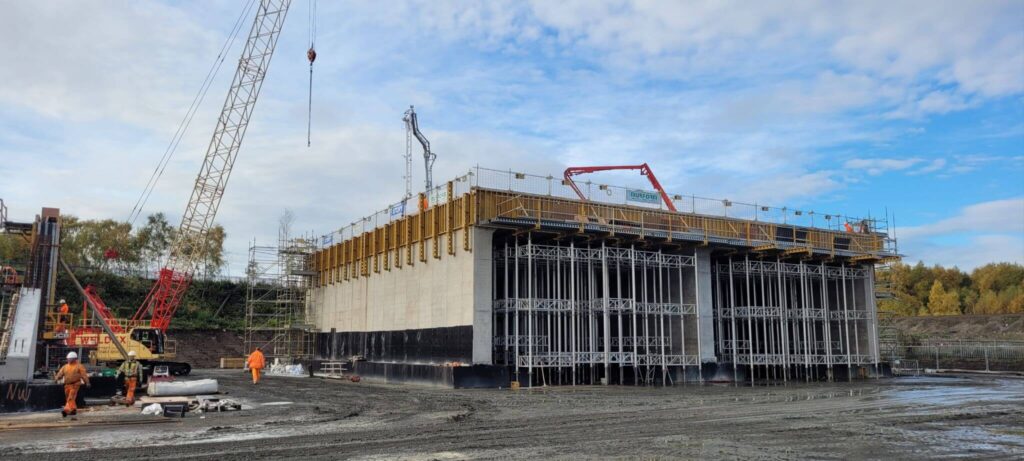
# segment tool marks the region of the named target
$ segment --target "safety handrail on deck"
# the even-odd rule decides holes
[[[836,250],[873,255],[887,254],[884,234],[876,233],[869,234],[851,233],[762,222],[745,221],[740,219],[685,213],[676,213],[659,210],[625,206],[590,203],[581,204],[572,200],[497,191],[483,191],[495,196],[492,216],[481,216],[485,218],[506,218],[533,221],[535,227],[539,227],[543,221],[548,220],[574,223],[579,227],[598,223],[613,233],[629,230],[643,236],[656,232],[666,232],[670,239],[673,232],[697,234],[705,240],[712,238],[722,238],[745,241],[750,246],[762,244],[781,244],[786,247],[802,246],[835,254]],[[481,210],[489,209],[485,204]]]

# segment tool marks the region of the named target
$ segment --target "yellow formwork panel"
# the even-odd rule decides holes
[[[860,234],[784,225],[724,217],[672,212],[635,207],[582,202],[577,200],[486,190],[474,190],[451,201],[396,220],[380,228],[349,239],[320,252],[313,261],[322,283],[328,280],[330,269],[341,268],[336,280],[346,280],[379,272],[380,259],[383,253],[385,269],[428,261],[428,250],[433,258],[440,258],[442,244],[446,244],[448,254],[455,255],[455,230],[463,230],[463,250],[471,251],[471,227],[499,218],[513,218],[526,221],[536,228],[544,221],[562,221],[583,232],[586,225],[598,225],[610,236],[623,229],[646,237],[652,232],[664,233],[683,232],[698,236],[706,243],[711,239],[725,238],[744,241],[753,248],[787,247],[798,246],[797,252],[846,250],[863,255],[860,259],[869,260],[869,255],[884,253],[885,243],[884,236],[876,234]],[[789,228],[793,237],[784,241],[775,240],[780,228]],[[389,258],[388,250],[394,250],[393,261]]]
[[[476,219],[478,223],[496,218],[510,218],[535,221],[535,227],[543,220],[562,221],[575,224],[581,231],[586,224],[599,224],[612,234],[621,229],[629,229],[643,236],[651,231],[682,232],[693,233],[704,237],[705,243],[710,238],[724,238],[747,241],[752,247],[776,242],[777,230],[782,227],[793,229],[794,239],[785,242],[831,252],[841,248],[857,253],[876,253],[884,251],[884,237],[877,234],[859,234],[775,224],[732,218],[653,210],[621,205],[611,205],[581,202],[576,200],[526,195],[501,191],[479,190],[473,193],[480,211]]]

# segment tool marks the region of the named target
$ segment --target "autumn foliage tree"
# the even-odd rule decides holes
[[[134,228],[129,223],[112,220],[82,220],[74,216],[62,215],[61,256],[72,267],[131,275],[145,276],[160,268],[174,238],[176,229],[170,225],[162,212],[149,215],[141,227]],[[226,264],[223,246],[226,236],[223,227],[216,225],[210,230],[202,263],[197,272],[201,276],[217,275]],[[0,235],[0,262],[9,261],[24,265],[28,260],[29,246],[23,237],[12,235]],[[117,252],[117,258],[107,258],[107,252],[110,248]]]
[[[888,284],[893,294],[893,298],[880,301],[879,309],[902,315],[1006,314],[1011,313],[1024,313],[1024,266],[1013,263],[991,263],[977,268],[968,274],[955,267],[949,268],[938,266],[929,267],[920,262],[916,265],[896,264],[890,270],[877,273],[880,283]]]

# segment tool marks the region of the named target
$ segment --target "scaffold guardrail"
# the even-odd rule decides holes
[[[889,235],[889,218],[858,217],[837,213],[742,202],[732,200],[669,193],[669,196],[679,212],[833,231],[843,231],[848,222],[858,228],[856,232]],[[434,207],[471,192],[474,188],[527,194],[574,200],[580,199],[564,179],[550,175],[544,176],[505,170],[491,169],[477,166],[468,172],[453,179],[450,193],[448,184],[443,183],[421,194],[428,207]],[[417,198],[410,198],[395,202],[380,210],[321,237],[321,247],[337,243],[376,229],[394,220],[420,213]],[[653,191],[585,181],[577,184],[589,203],[613,205],[625,205],[667,211],[663,201],[638,201],[636,197],[649,197]],[[887,237],[891,252],[895,254],[895,240]]]

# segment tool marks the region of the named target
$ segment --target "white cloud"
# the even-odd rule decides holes
[[[250,236],[272,241],[276,219],[285,205],[297,211],[296,228],[329,230],[378,209],[401,196],[402,111],[411,103],[421,110],[421,122],[440,156],[434,177],[444,181],[474,164],[552,174],[567,165],[649,161],[671,191],[778,204],[790,200],[811,201],[850,182],[830,166],[823,170],[818,152],[852,142],[884,142],[905,132],[871,125],[885,115],[914,118],[959,110],[992,98],[1021,93],[1021,4],[795,3],[784,7],[768,2],[496,2],[418,1],[381,5],[367,2],[323,2],[314,89],[313,148],[304,148],[306,74],[304,15],[298,3],[289,18],[218,219],[228,229],[231,252],[241,259]],[[84,217],[125,217],[216,52],[239,6],[234,3],[159,3],[138,1],[114,9],[76,2],[14,2],[0,16],[0,82],[0,116],[15,112],[20,120],[42,118],[43,134],[0,125],[0,193],[29,217],[38,203],[57,205]],[[166,211],[173,218],[182,211],[227,82],[217,82],[148,209]],[[984,165],[984,160],[913,158],[851,159],[845,167],[878,175],[888,171],[963,172]],[[418,153],[414,171],[418,188],[423,168]],[[229,55],[221,78],[233,71]]]
[[[4,14],[0,15],[0,62],[0,103],[49,118],[77,122],[113,121],[171,132],[205,73],[205,69],[195,64],[206,60],[209,52],[218,48],[221,40],[218,34],[200,25],[197,20],[180,9],[153,2],[131,2],[115,6],[73,1],[13,2],[4,6]]]
[[[900,242],[900,252],[906,255],[906,262],[913,264],[921,260],[928,265],[938,264],[947,267],[955,266],[963,270],[969,271],[975,268],[989,263],[998,262],[1024,263],[1024,239],[1019,236],[1004,234],[987,234],[967,238],[964,243],[954,244],[936,242],[925,240]]]
[[[949,169],[949,174],[962,174],[972,172],[988,164],[995,163],[1002,163],[999,168],[1021,168],[1024,164],[1021,157],[1004,157],[981,154],[966,154],[964,155],[956,155],[953,159],[953,164]]]
[[[954,265],[967,270],[991,262],[1011,262],[1024,263],[1024,197],[983,202],[964,207],[954,216],[923,225],[895,229],[901,253],[906,254],[909,261],[924,261],[928,264]]]
[[[924,159],[916,158],[897,159],[895,158],[855,158],[846,161],[843,166],[847,169],[855,169],[864,170],[869,174],[875,176],[891,171],[896,171],[905,170],[921,163]]]
[[[947,160],[943,158],[936,158],[926,165],[916,170],[912,174],[916,175],[923,174],[932,173],[943,169],[947,163]]]
[[[805,172],[794,174],[782,174],[770,176],[759,179],[746,187],[741,188],[729,196],[744,200],[783,206],[796,198],[806,202],[806,197],[819,196],[832,192],[840,188],[842,184],[833,171],[821,170],[823,171]]]
[[[1024,238],[1024,197],[996,200],[974,204],[963,208],[956,215],[929,224],[898,229],[900,239],[911,239],[965,232],[986,233],[1003,233],[1014,234]]]

